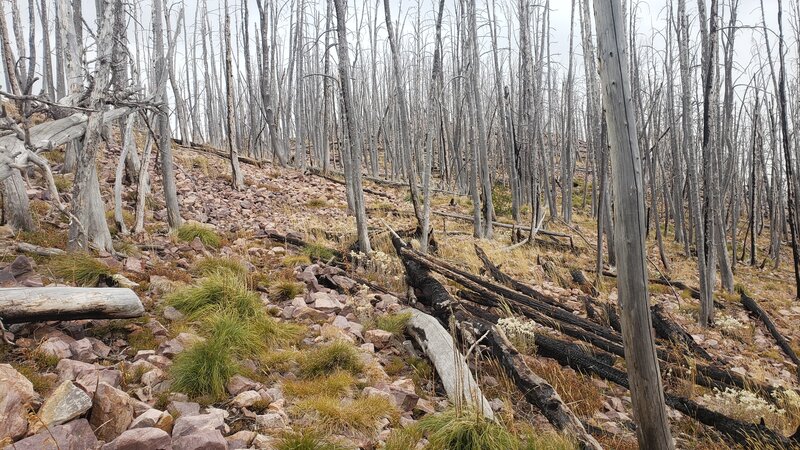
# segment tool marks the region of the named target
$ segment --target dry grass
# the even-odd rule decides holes
[[[309,415],[313,418],[316,429],[333,433],[348,433],[358,436],[375,436],[378,431],[378,426],[384,418],[395,421],[399,419],[399,412],[391,401],[384,397],[374,396],[361,397],[353,400],[346,399],[342,400],[330,397],[321,396],[300,401],[295,406],[296,413],[300,415]]]
[[[361,374],[364,370],[364,365],[360,358],[358,351],[354,346],[344,341],[334,341],[334,342],[315,348],[306,353],[300,362],[301,366],[301,375],[305,378],[313,378],[334,373],[338,371],[345,371],[355,375]]]
[[[548,359],[534,358],[526,358],[526,361],[533,371],[551,384],[560,395],[566,404],[580,417],[590,417],[602,407],[603,395],[591,381],[590,377],[577,373],[570,369],[562,368],[557,362]]]
[[[329,375],[310,379],[290,380],[284,381],[283,386],[284,391],[289,397],[302,398],[325,396],[332,397],[339,397],[345,395],[350,392],[356,381],[351,373],[344,371],[337,371]]]

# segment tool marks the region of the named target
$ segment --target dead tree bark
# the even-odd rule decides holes
[[[242,172],[240,168],[238,157],[238,150],[234,142],[236,129],[234,119],[234,89],[233,76],[232,53],[230,25],[230,15],[228,11],[228,1],[225,0],[224,4],[225,12],[225,28],[224,32],[225,46],[225,65],[226,81],[227,123],[227,144],[230,157],[232,174],[231,174],[232,186],[234,190],[240,190],[244,188],[244,180]]]
[[[114,252],[112,239],[105,216],[105,210],[98,179],[96,158],[101,138],[100,134],[103,117],[103,103],[111,82],[113,38],[113,25],[116,9],[115,2],[104,0],[104,10],[96,45],[98,53],[94,75],[94,82],[88,105],[98,111],[89,116],[84,143],[77,153],[77,164],[73,188],[72,208],[77,220],[70,224],[68,240],[68,248],[72,250],[88,250],[90,245],[108,252]]]
[[[625,47],[622,8],[619,0],[595,0],[595,18],[598,36],[598,49],[601,78],[614,177],[615,221],[617,263],[619,268],[618,285],[622,322],[623,338],[628,368],[634,415],[637,425],[637,436],[640,446],[655,449],[674,449],[674,443],[670,433],[654,340],[650,331],[651,323],[648,299],[646,252],[644,240],[645,222],[641,164],[630,88],[627,52]]]
[[[346,0],[333,0],[336,14],[337,24],[339,63],[339,79],[342,105],[341,109],[345,124],[345,131],[349,147],[350,172],[347,178],[350,182],[352,187],[359,248],[361,252],[369,253],[371,250],[367,226],[367,220],[364,196],[362,186],[361,160],[362,150],[362,142],[357,129],[350,74],[350,64],[347,34],[347,11]]]

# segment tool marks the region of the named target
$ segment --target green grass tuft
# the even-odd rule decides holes
[[[290,300],[301,294],[303,291],[303,284],[297,282],[286,280],[282,280],[272,285],[270,290],[274,299],[278,301],[283,301]]]
[[[177,229],[176,234],[179,239],[186,242],[190,242],[197,238],[207,247],[218,248],[222,245],[222,238],[210,227],[196,222],[186,222]]]
[[[393,430],[387,439],[384,450],[407,450],[416,448],[417,443],[422,439],[423,435],[422,431],[417,426],[411,425],[406,427]]]
[[[225,395],[225,384],[229,378],[238,372],[239,368],[231,353],[221,340],[210,339],[196,344],[178,355],[170,369],[172,383],[171,388],[177,391],[185,393],[193,397],[206,396],[216,399],[222,399]]]
[[[336,445],[325,440],[322,434],[316,431],[310,430],[302,430],[300,431],[294,431],[282,437],[282,438],[275,448],[278,450],[343,450],[343,447]]]
[[[215,307],[227,309],[231,308],[236,310],[243,317],[249,317],[262,310],[263,306],[259,295],[247,289],[246,280],[242,277],[234,276],[229,272],[224,271],[215,273],[198,281],[195,285],[184,288],[174,292],[167,296],[166,300],[168,304],[189,315],[200,315]]]
[[[301,373],[304,378],[314,378],[325,375],[329,375],[339,370],[345,371],[355,375],[361,374],[364,369],[364,365],[360,358],[357,350],[351,345],[343,341],[335,341],[331,343],[314,349],[307,353],[306,357],[301,361]]]
[[[270,348],[294,341],[302,334],[302,327],[294,324],[281,323],[264,313],[258,313],[243,319],[236,310],[226,309],[221,309],[209,315],[203,321],[203,329],[208,331],[211,339],[217,341],[224,347],[242,357],[253,357],[265,355]]]
[[[95,287],[99,285],[101,281],[109,281],[116,271],[87,253],[71,253],[56,257],[50,262],[49,266],[55,275],[65,280],[81,286],[91,287]]]
[[[516,450],[520,448],[520,441],[505,427],[495,422],[485,419],[480,412],[466,410],[461,412],[451,409],[440,413],[426,416],[418,422],[419,429],[426,434],[429,441],[427,449],[434,450]]]
[[[313,261],[318,260],[328,261],[335,257],[333,250],[321,245],[317,244],[308,244],[303,248],[302,253],[307,256]]]
[[[411,313],[407,312],[403,313],[389,314],[386,315],[375,317],[375,328],[377,328],[391,333],[397,336],[402,336],[411,317]]]
[[[218,272],[227,271],[239,277],[245,277],[249,271],[241,261],[232,258],[224,257],[208,257],[199,260],[193,266],[192,271],[198,275],[203,276],[208,276]]]

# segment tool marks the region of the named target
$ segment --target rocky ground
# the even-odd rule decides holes
[[[354,238],[352,218],[347,216],[343,184],[292,170],[244,165],[247,190],[232,191],[225,159],[184,148],[176,152],[178,194],[184,219],[205,224],[220,242],[204,241],[205,235],[182,238],[167,229],[157,173],[150,174],[154,182],[146,234],[114,237],[119,255],[92,255],[105,271],[98,284],[132,287],[142,300],[147,314],[139,319],[70,321],[10,325],[0,346],[0,446],[10,449],[154,449],[423,448],[426,441],[420,436],[403,440],[399,431],[412,428],[422,418],[451,407],[429,363],[403,332],[404,287],[401,267],[382,232],[384,219],[400,230],[412,225],[404,192],[371,184],[367,197],[376,250],[369,264],[355,264],[352,275],[314,260],[328,260],[324,247],[334,247],[347,253]],[[202,267],[232,260],[245,272],[247,291],[276,327],[295,327],[293,337],[252,354],[234,353],[236,371],[225,380],[223,392],[188,392],[176,388],[176,362],[200,343],[216,339],[210,324],[175,301],[177,294],[201,286],[208,274]],[[705,331],[694,325],[695,304],[679,292],[661,291],[655,297],[709,352],[727,358],[733,370],[795,392],[794,367],[781,356],[767,334],[731,299],[722,299],[721,326]],[[532,347],[526,359],[533,369],[549,381],[581,419],[605,433],[602,442],[608,448],[636,448],[628,391],[538,357]],[[32,177],[29,194],[41,232],[16,234],[0,227],[0,282],[5,286],[77,285],[79,280],[52,258],[18,254],[18,242],[58,248],[64,246],[66,223],[50,205],[37,177]],[[566,252],[544,248],[514,250],[503,263],[511,274],[534,284],[584,316],[580,290],[543,269],[538,256],[566,266],[592,267],[590,252]],[[492,408],[509,425],[550,433],[550,425],[523,399],[499,368],[488,363],[478,368],[479,379]],[[669,387],[746,419],[748,408],[765,408],[754,414],[769,417],[773,427],[790,430],[800,409],[779,413],[756,401],[742,407],[738,394],[713,393],[682,382],[686,375],[667,374]],[[479,265],[467,253],[472,244],[468,225],[447,222],[448,235],[440,237],[440,254],[478,274]],[[720,440],[675,411],[670,411],[678,442],[685,448],[715,448]],[[768,306],[791,341],[794,335],[785,325],[800,314],[800,308],[782,300]],[[262,237],[266,230],[296,234],[320,247],[300,249]],[[309,362],[333,349],[340,352],[329,370],[309,376]],[[99,164],[106,198],[114,176],[113,148]],[[496,241],[481,242],[492,258],[499,257],[508,237],[501,234]],[[463,213],[457,201],[445,195],[436,198],[437,208]],[[339,447],[292,447],[292,438],[324,441]],[[598,300],[616,302],[615,291],[609,281]],[[385,294],[352,279],[370,280],[396,294]],[[132,210],[133,187],[125,191],[126,209]],[[59,178],[68,189],[69,176]],[[554,445],[529,448],[568,448]]]

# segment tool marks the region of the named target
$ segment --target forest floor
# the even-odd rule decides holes
[[[108,275],[123,274],[115,283],[132,287],[147,307],[145,317],[128,320],[88,320],[10,325],[6,336],[12,344],[0,344],[0,387],[15,382],[22,402],[0,399],[0,445],[16,441],[14,448],[42,448],[42,439],[59,432],[89,448],[109,441],[108,448],[125,448],[126,439],[159,446],[168,438],[174,448],[292,448],[294,440],[327,441],[343,448],[422,448],[425,442],[415,424],[451,407],[431,366],[404,334],[405,284],[403,268],[392,247],[385,223],[397,230],[414,229],[412,207],[405,190],[365,181],[373,251],[371,262],[351,265],[353,277],[365,279],[395,294],[384,294],[357,283],[346,288],[320,283],[332,276],[331,268],[311,261],[331,259],[330,248],[348,255],[355,240],[354,219],[348,215],[343,184],[291,169],[243,164],[247,188],[239,192],[231,190],[229,161],[217,155],[175,146],[176,174],[181,214],[188,224],[181,233],[168,232],[159,177],[152,169],[153,191],[149,196],[146,232],[135,236],[115,233],[115,249],[125,257],[102,255],[57,257],[20,256],[16,244],[24,242],[50,248],[65,247],[67,222],[49,202],[39,176],[30,176],[29,196],[39,231],[19,233],[0,227],[0,263],[31,264],[4,285],[87,284],[77,269],[89,266],[100,273],[99,283],[112,284]],[[710,355],[727,362],[728,370],[780,388],[780,398],[765,399],[745,391],[715,391],[690,383],[691,373],[663,373],[667,390],[740,420],[756,423],[763,419],[770,428],[790,436],[800,424],[797,367],[790,362],[761,323],[747,314],[736,294],[717,293],[716,327],[704,329],[697,324],[698,304],[689,291],[651,283],[651,303],[661,305]],[[492,240],[475,240],[471,223],[434,215],[438,256],[479,275],[483,265],[472,250],[475,242],[509,275],[537,287],[585,318],[581,287],[572,280],[570,269],[582,269],[593,282],[595,223],[576,192],[574,222],[570,227],[553,219],[545,222],[547,229],[573,235],[574,249],[547,243],[510,249],[511,231],[497,228]],[[522,350],[531,369],[552,384],[581,420],[595,428],[605,449],[636,448],[629,391],[608,382],[570,369],[540,355],[534,345]],[[569,448],[488,356],[476,369],[481,387],[503,424],[537,448]],[[800,349],[800,305],[795,302],[787,249],[779,269],[737,264],[735,281],[766,310],[797,353]],[[712,430],[670,408],[671,423],[679,448],[752,448],[750,444],[725,442]],[[244,327],[231,311],[199,309],[197,296],[216,289],[258,305],[247,317],[263,328]],[[695,263],[668,234],[664,239],[671,266],[670,278],[696,288]],[[438,193],[433,199],[434,211],[470,214],[469,198]],[[117,153],[111,148],[99,160],[99,177],[109,206]],[[313,245],[297,248],[262,237],[266,230],[294,234]],[[603,277],[595,300],[616,303],[615,279]],[[86,406],[65,401],[76,386],[91,397]],[[273,336],[265,347],[242,345],[248,335]],[[647,241],[650,260],[662,270],[653,233]],[[498,220],[508,223],[507,200],[498,191]],[[127,212],[133,210],[134,188],[128,186],[123,195]],[[69,193],[70,175],[57,175],[60,190]],[[63,154],[54,150],[47,155],[57,168]],[[221,345],[220,329],[238,337]],[[69,418],[53,417],[53,410],[69,410]],[[215,363],[220,372],[206,375],[205,368]],[[620,357],[613,365],[625,368]]]

